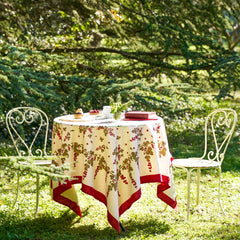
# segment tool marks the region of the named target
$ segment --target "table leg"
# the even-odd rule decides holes
[[[126,231],[121,222],[119,220],[120,227],[123,232],[127,232]]]

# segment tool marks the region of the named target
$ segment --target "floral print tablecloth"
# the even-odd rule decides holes
[[[62,121],[64,117],[59,117],[54,120],[52,144],[52,154],[66,156],[56,164],[70,163],[71,169],[68,174],[75,179],[61,182],[52,181],[51,185],[53,200],[54,200],[69,207],[81,217],[81,213],[76,192],[73,184],[82,183],[82,191],[92,196],[105,204],[107,208],[107,215],[109,223],[120,233],[119,217],[136,201],[141,197],[141,183],[158,182],[157,192],[157,196],[173,208],[176,209],[177,205],[171,167],[171,155],[169,151],[167,137],[163,120],[160,118],[154,121],[107,121],[101,120],[81,122]]]

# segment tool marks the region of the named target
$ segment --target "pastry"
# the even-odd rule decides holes
[[[74,118],[77,119],[81,119],[83,116],[83,112],[81,108],[78,108],[74,114]]]
[[[89,113],[91,115],[96,115],[100,114],[100,110],[90,110]]]

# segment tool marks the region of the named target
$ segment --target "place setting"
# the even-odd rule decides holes
[[[111,123],[115,121],[138,121],[151,120],[155,120],[159,119],[155,112],[141,111],[124,111],[119,113],[117,117],[116,116],[112,111],[112,107],[110,106],[104,106],[103,109],[96,110],[96,109],[89,110],[89,112],[83,112],[82,108],[78,108],[75,112],[74,114],[71,114],[59,117],[60,122],[61,121],[70,122],[87,122],[91,121],[92,122],[96,121],[98,123]],[[104,122],[101,121],[104,120]]]

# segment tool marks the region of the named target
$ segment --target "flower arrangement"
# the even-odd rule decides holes
[[[115,118],[116,120],[121,118],[121,113],[126,110],[127,110],[128,107],[132,104],[132,100],[128,101],[129,102],[122,103],[121,95],[119,93],[116,98],[116,102],[111,98],[110,98],[111,114],[112,112],[114,116],[114,120]]]

